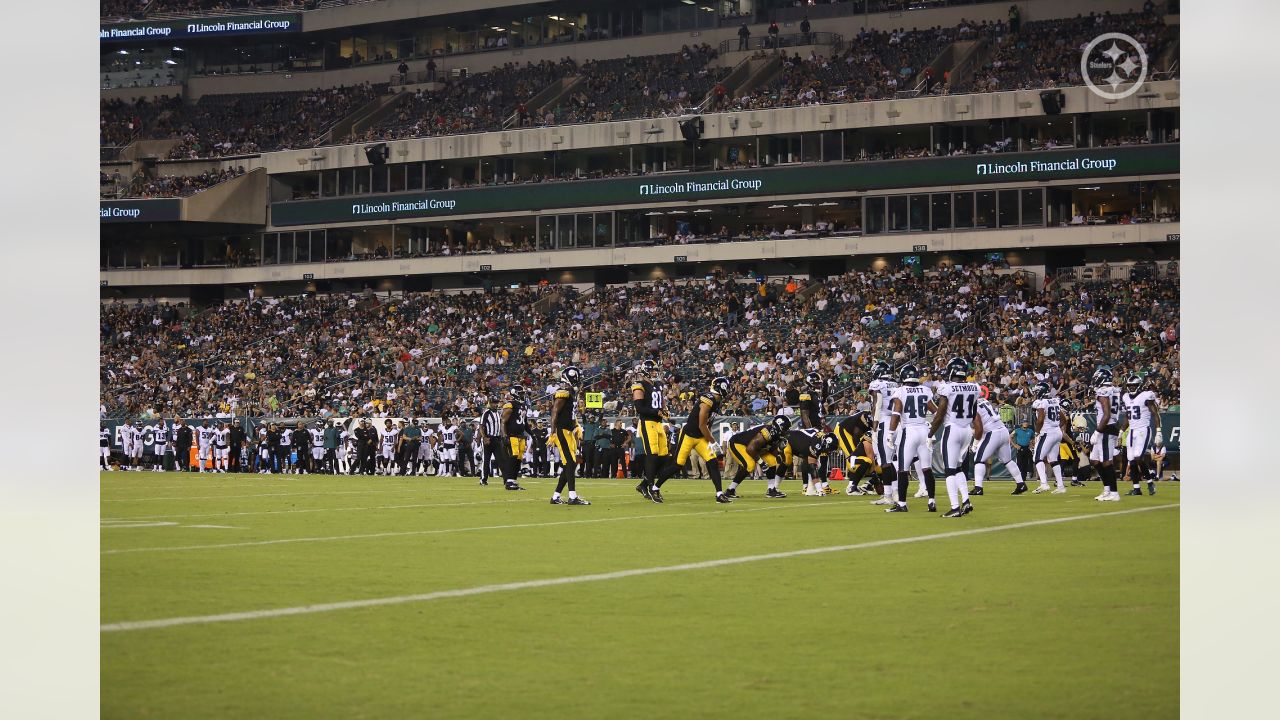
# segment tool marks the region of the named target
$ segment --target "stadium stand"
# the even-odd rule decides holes
[[[1047,375],[1070,398],[1088,390],[1088,377],[1098,363],[1148,370],[1161,397],[1171,404],[1178,395],[1179,284],[1176,277],[1054,283],[1042,290],[1024,273],[958,266],[929,273],[853,271],[821,282],[778,278],[763,284],[727,279],[605,287],[583,293],[564,285],[485,293],[411,293],[392,298],[372,294],[269,298],[215,305],[199,312],[164,304],[104,304],[101,323],[102,411],[116,415],[292,414],[307,416],[361,412],[403,416],[436,415],[449,403],[474,402],[517,381],[540,392],[568,362],[582,367],[590,386],[617,400],[624,370],[643,356],[660,357],[666,369],[693,383],[720,371],[736,379],[725,412],[758,415],[781,407],[785,390],[811,369],[821,372],[843,388],[830,412],[847,412],[865,404],[863,369],[876,359],[941,363],[956,355],[971,359],[998,399],[1022,406],[1030,402],[1028,387]],[[544,315],[529,308],[553,295],[559,303]]]
[[[727,68],[712,69],[707,65],[716,58],[717,52],[708,45],[684,46],[679,53],[590,61],[583,64],[580,73],[582,80],[566,100],[548,113],[543,124],[559,124],[606,121],[679,114],[699,105],[719,80],[729,73]]]
[[[208,188],[230,179],[243,175],[245,171],[242,166],[233,169],[211,170],[192,176],[173,176],[151,177],[139,174],[125,184],[118,170],[111,174],[100,172],[102,197],[121,198],[151,198],[184,197]]]
[[[1075,18],[1025,22],[1018,33],[1011,33],[1007,25],[1000,23],[978,27],[976,35],[991,43],[991,53],[975,74],[971,82],[957,84],[953,92],[991,92],[1016,89],[1040,89],[1083,84],[1080,72],[1080,53],[1092,38],[1106,32],[1124,32],[1142,44],[1148,58],[1154,62],[1176,32],[1155,16],[1143,13],[1112,14],[1108,12]]]

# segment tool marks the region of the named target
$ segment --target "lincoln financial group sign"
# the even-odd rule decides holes
[[[184,38],[301,32],[302,28],[301,15],[296,13],[222,17],[110,24],[101,26],[99,37],[101,42],[118,42],[156,40],[170,40]]]
[[[280,202],[271,204],[271,225],[286,226],[516,212],[536,213],[583,207],[643,207],[659,202],[741,199],[962,185],[989,182],[1026,182],[1176,174],[1180,168],[1177,144],[1109,148],[1089,151],[1069,150],[868,162],[834,163],[746,170],[637,176],[611,179],[504,185],[475,188]]]

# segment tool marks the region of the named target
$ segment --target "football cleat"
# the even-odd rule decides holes
[[[509,491],[523,491],[527,489],[514,482],[504,483],[504,488]]]
[[[573,505],[582,505],[584,506],[592,504],[581,497],[575,497],[570,499],[564,504]]]
[[[941,517],[946,518],[957,518],[961,517],[965,514],[963,508],[954,508],[941,515]]]
[[[803,494],[805,496],[813,496],[811,497],[821,496],[823,493],[818,489],[814,486],[805,486]]]
[[[970,496],[980,496],[984,495],[984,488],[981,486],[976,486],[969,492]]]
[[[1155,484],[1152,480],[1147,482],[1148,494],[1151,495],[1156,494]]]
[[[1125,494],[1128,496],[1139,496],[1143,495],[1142,491],[1138,488],[1133,488]]]
[[[863,494],[880,494],[880,491],[876,490],[875,485],[870,482],[868,482],[863,485],[861,489]]]
[[[839,494],[839,491],[835,489],[828,486],[820,490],[820,495],[835,495]]]
[[[730,503],[733,501],[727,495],[722,492],[716,494],[715,499],[716,503]]]
[[[1051,489],[1049,485],[1045,484],[1041,484],[1032,492],[1035,494],[1040,494],[1050,492]]]
[[[845,493],[851,496],[865,495],[866,493],[862,490],[851,484],[846,488]]]
[[[965,500],[962,504],[962,509],[964,514],[968,514],[973,513],[974,509],[969,500]]]
[[[770,498],[784,498],[788,495],[775,488],[768,488],[765,494],[765,497]]]
[[[1110,491],[1104,487],[1101,493],[1093,499],[1098,501],[1102,501],[1106,499],[1106,498],[1110,493]]]
[[[1028,490],[1026,483],[1017,483],[1014,490],[1011,494],[1014,495],[1018,495],[1026,493]]]
[[[736,489],[731,487],[723,491],[723,495],[728,498],[732,499],[736,499],[740,497],[736,492]]]
[[[916,498],[924,498],[928,497],[928,493],[926,489],[921,485],[916,492],[913,497]]]
[[[556,497],[550,498],[550,504],[555,505],[561,505],[566,503],[563,499]]]
[[[488,486],[488,481],[484,479],[479,480],[479,485],[484,486]]]
[[[654,503],[661,504],[664,502],[661,492],[657,487],[653,487],[650,491],[650,498]]]
[[[1109,502],[1120,502],[1121,498],[1118,492],[1112,492],[1108,493],[1106,497],[1102,498],[1102,501]]]
[[[652,495],[650,487],[647,482],[643,482],[635,488],[638,492],[646,499],[652,500]]]
[[[931,499],[928,504],[928,509],[927,507],[928,512],[935,513],[937,512],[937,507],[935,501]]]
[[[871,502],[870,504],[875,505],[888,505],[893,503],[894,501],[887,497],[881,497],[876,500]]]
[[[1050,492],[1052,494],[1067,494],[1067,491],[1065,487],[1061,488],[1056,488]]]
[[[1076,487],[1086,487],[1086,482],[1076,479],[1072,479],[1069,485]]]
[[[1180,477],[1176,474],[1172,474],[1169,479],[1173,482],[1180,482]]]
[[[908,512],[908,508],[907,505],[894,503],[891,507],[888,508],[884,511],[887,513]]]

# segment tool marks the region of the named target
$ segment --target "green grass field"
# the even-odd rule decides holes
[[[578,485],[591,507],[550,506],[548,481],[530,481],[522,494],[464,479],[115,473],[102,473],[101,700],[103,718],[705,717],[954,718],[1172,718],[1178,715],[1179,492],[1176,484],[1162,483],[1157,495],[1097,504],[1098,483],[1060,495],[1009,496],[1009,482],[991,483],[970,517],[944,520],[913,499],[910,514],[886,515],[862,497],[801,498],[794,482],[783,483],[788,499],[765,500],[763,483],[749,481],[731,506],[712,503],[709,482],[669,482],[666,505],[652,505],[633,491],[633,481],[583,481]],[[583,576],[849,545],[843,549],[599,578]],[[326,609],[305,606],[386,598],[395,602]],[[560,584],[493,585],[565,578]],[[928,536],[986,528],[992,532]]]

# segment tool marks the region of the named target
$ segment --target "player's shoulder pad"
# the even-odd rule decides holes
[[[634,391],[639,390],[643,391],[644,387],[642,383],[638,382],[632,383],[631,390]]]
[[[509,401],[508,401],[503,404],[502,408],[505,409],[514,409],[513,403]]]
[[[570,394],[567,390],[563,389],[559,389],[555,392],[554,397],[558,399],[565,398],[569,398]]]
[[[773,438],[773,435],[768,427],[762,427],[760,431],[761,436],[766,440],[769,440]]]
[[[801,393],[799,397],[801,401],[808,401],[812,399],[811,393]]]
[[[700,398],[700,404],[704,405],[708,407],[714,407],[715,403],[714,399],[711,398],[706,395],[702,395]]]

